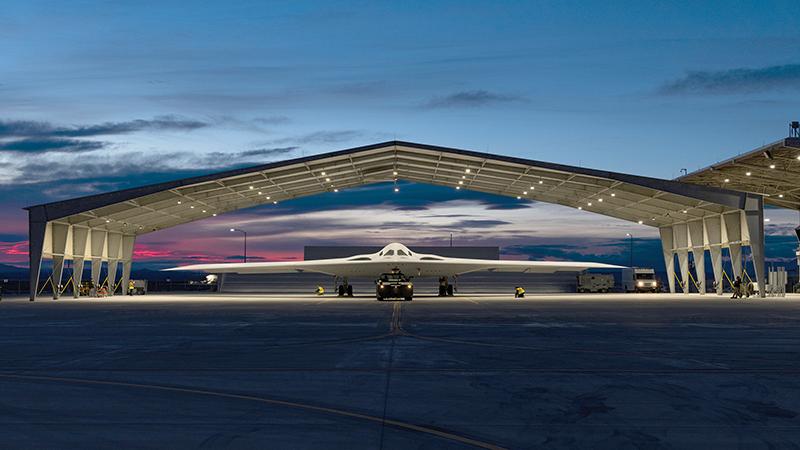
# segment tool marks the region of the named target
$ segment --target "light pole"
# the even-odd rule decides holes
[[[630,243],[629,263],[629,267],[633,267],[633,244],[634,246],[633,239],[633,235],[630,233],[626,233],[626,236],[629,237]]]
[[[244,263],[247,263],[247,232],[241,229],[235,228],[231,228],[230,231],[233,232],[239,232],[243,234],[244,238],[244,252],[243,257]]]

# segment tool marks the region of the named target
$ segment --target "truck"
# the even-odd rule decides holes
[[[621,284],[624,292],[654,292],[652,293],[660,292],[661,288],[661,284],[655,275],[655,270],[652,268],[644,268],[635,267],[631,268],[626,268],[622,270],[621,277],[622,277]]]
[[[577,292],[581,293],[590,292],[609,292],[614,286],[614,276],[611,274],[602,274],[585,273],[578,275]]]

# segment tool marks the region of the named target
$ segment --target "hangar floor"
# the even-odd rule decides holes
[[[378,302],[373,299],[297,296],[211,295],[156,296],[28,302],[20,298],[0,301],[0,434],[3,448],[171,447],[236,448],[527,448],[543,446],[558,448],[793,448],[800,440],[800,298],[735,300],[710,296],[629,295],[547,295],[515,300],[506,295],[416,299],[412,302]]]

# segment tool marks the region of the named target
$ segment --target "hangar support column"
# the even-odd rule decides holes
[[[716,290],[717,295],[722,295],[724,287],[723,271],[721,247],[721,216],[712,216],[704,219],[705,228],[709,246],[709,251],[711,258]]]
[[[121,248],[122,238],[122,234],[109,232],[106,242],[107,242],[108,268],[108,291],[110,296],[115,295],[116,289],[116,279]]]
[[[60,298],[61,286],[69,229],[69,225],[55,222],[53,222],[50,227],[51,233],[51,239],[53,266],[51,277],[51,284],[54,300]]]
[[[706,285],[704,235],[703,220],[688,222],[688,229],[691,242],[691,250],[694,258],[697,286],[698,290],[701,295],[704,295],[706,291]]]
[[[748,198],[745,207],[745,220],[749,232],[751,253],[757,285],[760,297],[765,297],[764,266],[765,268],[764,245],[765,238],[764,233],[763,197],[756,197]]]
[[[689,247],[688,238],[688,228],[686,223],[679,223],[674,225],[673,226],[673,231],[674,247],[676,248],[681,272],[681,285],[684,294],[689,294],[689,289],[688,279],[689,275],[688,252]]]
[[[675,278],[674,255],[673,247],[674,249],[673,229],[671,226],[659,227],[659,229],[661,239],[662,249],[668,281],[667,282],[671,294],[675,294]]]
[[[122,235],[122,267],[121,290],[123,294],[127,294],[132,266],[132,260],[135,241],[135,235]]]
[[[722,215],[725,228],[733,273],[732,272],[731,279],[735,280],[735,278],[743,275],[742,266],[742,246],[741,242],[742,238],[741,227],[741,212],[736,212]]]
[[[29,220],[29,300],[34,301],[37,295],[45,237],[47,221],[43,210],[39,208],[32,208],[28,210]]]
[[[93,285],[95,289],[99,289],[102,264],[102,260],[106,239],[107,232],[103,230],[93,229],[90,231],[91,261],[91,276]]]
[[[81,286],[88,239],[89,229],[84,227],[72,226],[73,250],[73,274],[72,276],[73,282],[72,286],[74,298],[79,298],[80,286]]]

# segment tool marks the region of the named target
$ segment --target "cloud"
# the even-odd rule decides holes
[[[504,103],[517,102],[525,101],[524,97],[518,96],[495,93],[484,90],[473,90],[469,91],[463,91],[450,94],[445,96],[432,98],[421,106],[426,109],[457,108],[472,108]]]
[[[268,142],[275,144],[283,144],[287,143],[302,144],[319,144],[317,143],[328,144],[346,142],[357,138],[363,136],[363,132],[356,130],[343,130],[333,131],[323,130],[296,136],[283,138],[270,141]]]
[[[719,71],[689,71],[684,77],[666,83],[659,88],[658,92],[663,95],[702,94],[730,94],[759,92],[773,90],[800,89],[800,64],[792,64],[788,65],[772,66],[761,68],[742,68]]]
[[[40,121],[14,120],[0,120],[0,151],[23,153],[78,153],[96,151],[107,147],[108,143],[95,140],[81,139],[102,136],[121,135],[146,130],[150,131],[167,130],[189,131],[208,126],[208,123],[172,116],[158,116],[149,120],[139,119],[121,122],[106,122],[92,125],[58,126],[48,122]]]
[[[149,120],[142,119],[120,122],[106,122],[99,124],[62,127],[54,125],[48,122],[38,121],[0,120],[0,137],[88,137],[108,135],[118,135],[147,130],[166,130],[189,131],[209,126],[205,122],[177,117],[178,116],[158,116]]]
[[[262,148],[244,151],[236,154],[235,153],[236,157],[240,158],[260,156],[264,156],[268,157],[279,156],[289,154],[297,150],[299,148],[295,146],[288,146],[290,147],[266,148]]]
[[[93,151],[101,149],[105,147],[107,143],[99,141],[92,141],[61,138],[27,138],[4,142],[0,142],[0,151],[8,151],[24,153],[66,152],[76,153]]]

